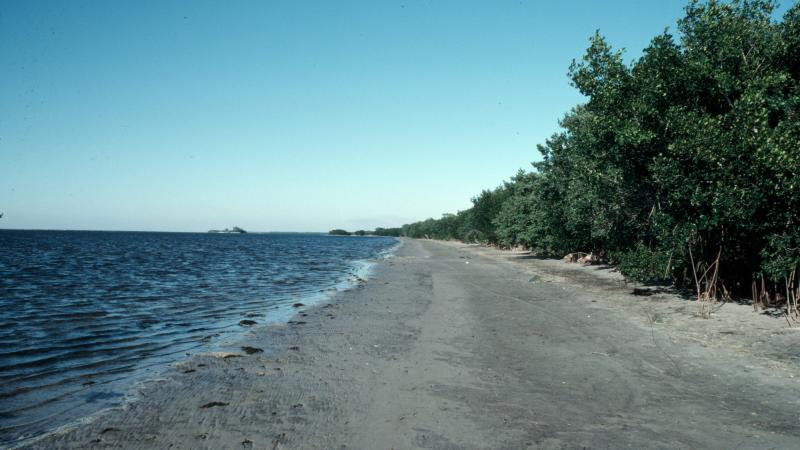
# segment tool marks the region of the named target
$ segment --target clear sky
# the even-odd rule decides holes
[[[5,1],[0,2],[0,207],[2,228],[200,231],[236,225],[252,231],[324,231],[336,227],[351,229],[393,226],[467,208],[474,193],[496,186],[538,157],[535,146],[557,130],[557,120],[582,99],[565,76],[572,58],[580,58],[596,28],[632,59],[657,34],[680,18],[685,1],[649,0],[595,1],[262,1],[207,2],[147,1]]]

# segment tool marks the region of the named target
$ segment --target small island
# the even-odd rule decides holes
[[[230,233],[246,234],[247,232],[243,229],[239,227],[235,226],[231,228],[230,229],[226,228],[223,230],[210,230],[207,232],[212,233],[225,233],[232,234]]]

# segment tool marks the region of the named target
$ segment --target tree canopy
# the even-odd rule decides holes
[[[468,210],[402,226],[405,236],[463,240],[507,246],[525,246],[540,254],[560,256],[573,251],[593,252],[616,264],[626,276],[640,280],[664,279],[689,285],[700,268],[716,265],[720,275],[719,283],[729,289],[749,290],[752,277],[764,276],[778,282],[800,265],[800,179],[800,5],[793,5],[780,21],[773,17],[775,2],[764,0],[725,1],[690,2],[677,26],[677,37],[665,31],[654,37],[640,58],[628,64],[599,32],[592,36],[586,53],[569,67],[570,82],[588,99],[568,112],[560,122],[561,130],[537,148],[542,156],[530,172],[521,171],[498,188],[481,192]]]

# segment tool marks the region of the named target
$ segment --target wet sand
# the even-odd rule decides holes
[[[617,448],[800,448],[800,360],[797,349],[798,331],[787,329],[785,320],[756,315],[749,306],[725,304],[710,321],[694,317],[694,303],[668,293],[626,284],[610,268],[582,267],[463,244],[407,240],[396,257],[379,263],[367,284],[339,295],[325,306],[302,308],[292,324],[252,329],[236,352],[193,356],[141,388],[138,399],[31,443],[30,448],[374,449]]]

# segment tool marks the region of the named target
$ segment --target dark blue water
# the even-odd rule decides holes
[[[33,436],[118,402],[132,382],[190,354],[206,350],[243,332],[239,322],[245,318],[263,323],[287,320],[292,313],[291,303],[319,301],[337,289],[342,289],[367,266],[363,261],[380,257],[397,243],[393,238],[371,237],[342,237],[307,234],[258,234],[236,235],[174,233],[24,231],[0,230],[0,445]]]

